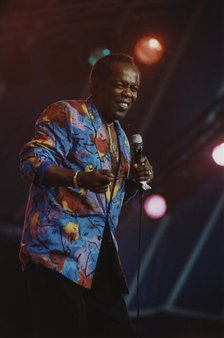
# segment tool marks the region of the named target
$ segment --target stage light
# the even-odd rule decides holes
[[[167,209],[167,205],[166,201],[164,197],[158,194],[155,194],[150,196],[145,200],[144,205],[144,209],[148,217],[152,218],[153,219],[157,219],[163,217],[165,214]]]
[[[161,43],[158,39],[158,38],[152,35],[148,35],[150,36],[145,36],[139,39],[136,44],[134,50],[135,55],[136,57],[141,63],[146,64],[153,64],[157,62],[162,58],[163,52],[163,47]]]
[[[222,143],[218,145],[213,149],[212,156],[212,157],[216,164],[221,165],[219,166],[224,166],[224,143]]]
[[[106,48],[95,48],[91,53],[89,57],[88,58],[88,63],[92,66],[102,57],[110,54],[110,50]]]

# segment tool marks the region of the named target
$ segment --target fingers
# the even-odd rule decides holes
[[[98,193],[106,193],[111,183],[114,179],[114,176],[111,170],[94,170],[90,172],[80,172],[78,178],[78,185],[83,188],[88,189],[93,192]]]
[[[98,171],[100,175],[98,177],[98,182],[102,185],[106,185],[108,186],[114,179],[114,174],[109,170],[100,170]]]
[[[153,169],[148,160],[146,157],[142,157],[140,161],[139,162],[134,164],[135,176],[137,181],[151,181],[153,178]]]
[[[102,186],[104,187],[100,187],[96,188],[93,190],[92,191],[96,193],[106,193],[108,189],[109,186]]]
[[[108,177],[111,182],[114,178],[114,175],[111,170],[106,169],[102,169],[97,171],[102,175]]]
[[[96,193],[106,193],[110,185],[110,182],[106,184],[99,183],[98,182],[92,190],[93,191]]]
[[[103,193],[107,192],[108,189],[111,182],[113,181],[114,177],[113,173],[109,170],[103,170],[103,169],[97,171],[97,175],[96,179],[94,183],[94,189],[91,190],[97,193]]]

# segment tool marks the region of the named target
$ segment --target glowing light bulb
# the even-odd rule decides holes
[[[156,195],[152,195],[147,198],[144,203],[144,209],[149,218],[157,219],[163,217],[166,212],[167,208],[167,204],[165,198],[162,196],[158,194],[154,194]]]
[[[222,143],[218,145],[213,149],[212,156],[212,157],[216,164],[221,165],[219,166],[224,166],[224,143]]]
[[[153,64],[157,62],[162,58],[163,54],[163,47],[160,41],[155,37],[151,35],[149,36],[145,36],[139,39],[136,44],[134,50],[136,57],[141,63],[146,64]]]
[[[162,47],[160,43],[157,39],[153,38],[150,38],[148,41],[149,47],[153,49],[160,50],[158,51],[162,50]]]

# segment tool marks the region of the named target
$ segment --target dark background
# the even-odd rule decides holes
[[[223,337],[224,301],[224,248],[223,244],[224,236],[224,169],[213,164],[210,151],[216,143],[224,140],[223,128],[224,112],[224,0],[120,0],[82,0],[1,0],[0,5],[0,141],[1,161],[0,256],[1,268],[0,291],[0,336],[28,336],[30,329],[30,311],[26,293],[25,281],[18,260],[18,250],[28,190],[28,186],[20,178],[18,167],[18,153],[23,144],[32,137],[36,118],[47,105],[60,99],[83,98],[88,96],[88,75],[91,68],[87,60],[92,50],[98,47],[108,48],[113,52],[121,52],[133,55],[134,45],[140,36],[155,33],[162,37],[165,50],[163,58],[156,64],[150,66],[138,64],[142,77],[139,99],[123,124],[127,134],[140,133],[144,141],[144,150],[153,165],[155,173],[152,192],[146,193],[145,198],[152,193],[161,193],[168,199],[168,211],[165,217],[156,221],[143,216],[141,250],[140,303],[141,307],[140,330],[145,337]],[[135,320],[136,310],[136,293],[137,241],[139,222],[140,199],[136,198],[123,210],[117,235],[122,260],[131,292],[127,302],[131,317]]]

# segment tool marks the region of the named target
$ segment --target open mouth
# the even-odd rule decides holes
[[[129,104],[125,102],[118,102],[118,104],[119,108],[126,109],[129,107]]]

